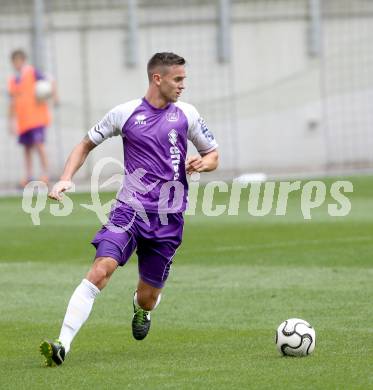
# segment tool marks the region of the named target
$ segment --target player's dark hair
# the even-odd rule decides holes
[[[147,70],[149,81],[151,81],[152,75],[154,71],[156,68],[173,66],[174,65],[185,65],[186,62],[184,58],[174,53],[170,52],[162,52],[160,53],[156,53],[152,56],[148,62],[147,66]]]
[[[17,49],[17,50],[12,51],[11,56],[11,60],[13,61],[18,57],[19,57],[25,60],[27,57],[26,53],[25,51],[21,49]]]

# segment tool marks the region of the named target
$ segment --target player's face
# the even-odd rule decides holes
[[[176,102],[182,93],[184,89],[184,79],[186,78],[185,69],[184,65],[174,65],[166,68],[165,73],[160,76],[159,89],[161,94],[166,101],[171,102]]]
[[[16,57],[12,60],[13,66],[16,71],[20,71],[25,63],[25,59],[21,56],[14,56]]]

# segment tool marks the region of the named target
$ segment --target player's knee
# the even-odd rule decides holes
[[[93,266],[87,275],[87,279],[92,283],[98,287],[99,289],[103,289],[117,266],[111,261],[107,262],[105,258],[96,259],[96,260]]]

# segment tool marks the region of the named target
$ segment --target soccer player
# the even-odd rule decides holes
[[[42,74],[31,65],[27,64],[27,58],[26,53],[22,50],[16,50],[11,53],[11,61],[15,71],[15,75],[11,77],[8,82],[8,90],[10,98],[9,111],[9,125],[11,133],[18,135],[18,143],[24,146],[25,177],[21,180],[20,184],[23,188],[33,177],[32,161],[32,152],[35,148],[40,159],[42,170],[41,181],[48,182],[48,161],[44,143],[45,139],[45,130],[50,122],[50,115],[47,103],[38,101],[35,95],[35,85],[37,81],[44,78]]]
[[[96,249],[96,256],[91,268],[70,299],[58,339],[54,341],[44,340],[39,349],[46,359],[46,366],[62,364],[75,336],[90,314],[95,298],[106,285],[116,268],[125,264],[137,247],[139,279],[133,298],[132,334],[135,339],[142,340],[148,334],[151,322],[150,313],[160,302],[162,289],[166,281],[173,258],[182,240],[183,224],[183,212],[186,208],[187,191],[188,187],[186,175],[195,172],[211,171],[217,168],[218,162],[217,143],[193,105],[177,101],[184,89],[185,69],[185,59],[175,54],[166,52],[154,54],[147,64],[149,86],[144,98],[133,100],[115,107],[90,129],[87,136],[74,148],[67,161],[60,181],[53,188],[49,195],[51,199],[61,200],[61,193],[70,187],[73,176],[82,165],[90,151],[109,137],[122,136],[125,160],[125,176],[123,186],[106,225],[99,230],[92,242]],[[200,153],[186,160],[187,144],[188,138]]]

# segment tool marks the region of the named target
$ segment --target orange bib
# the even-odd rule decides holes
[[[35,75],[35,70],[31,65],[27,65],[22,68],[19,82],[17,82],[15,77],[11,77],[8,84],[9,93],[13,100],[16,119],[17,122],[18,134],[22,134],[36,127],[47,126],[50,122],[50,116],[48,106],[46,102],[39,102],[35,96],[35,84],[36,80]]]

